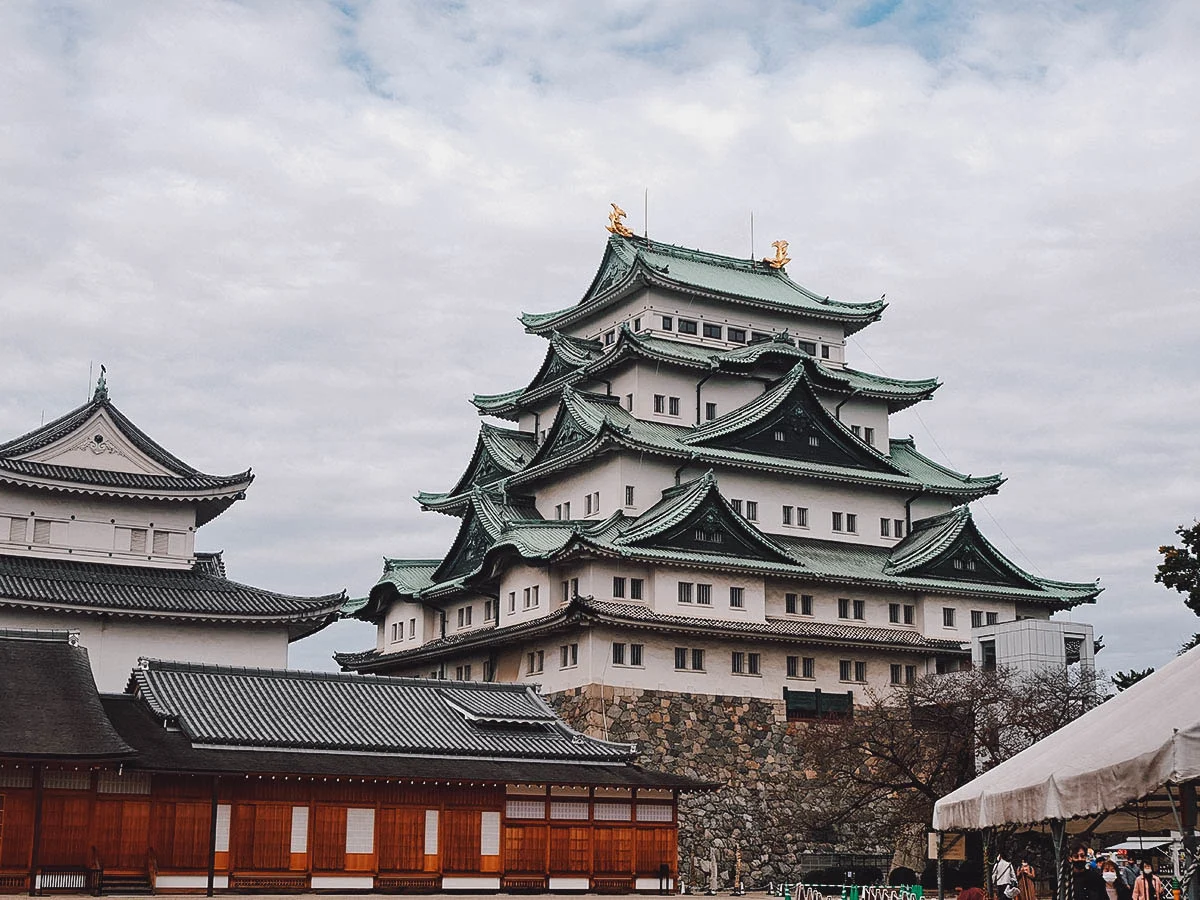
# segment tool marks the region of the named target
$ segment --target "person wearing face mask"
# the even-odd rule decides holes
[[[1086,844],[1079,843],[1072,848],[1070,857],[1073,886],[1073,900],[1108,900],[1106,885],[1098,869],[1089,867],[1089,849]]]
[[[1037,900],[1035,881],[1036,877],[1036,871],[1026,858],[1021,857],[1016,873],[1019,892],[1018,900]]]
[[[1118,866],[1112,860],[1106,859],[1100,863],[1099,870],[1104,883],[1107,900],[1131,900],[1132,892],[1120,878]]]
[[[1150,861],[1144,861],[1141,874],[1135,880],[1132,892],[1132,900],[1163,900],[1165,892],[1162,882],[1154,873]]]

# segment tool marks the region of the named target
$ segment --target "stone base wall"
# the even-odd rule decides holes
[[[586,735],[638,744],[642,766],[721,784],[720,790],[684,795],[680,803],[680,872],[696,884],[707,885],[711,850],[716,847],[721,887],[732,887],[735,851],[741,849],[743,881],[748,889],[795,877],[804,866],[806,853],[879,851],[879,835],[837,834],[836,845],[813,827],[821,819],[803,773],[794,766],[804,726],[787,722],[783,701],[738,697],[592,686],[550,695],[546,698],[564,720]]]

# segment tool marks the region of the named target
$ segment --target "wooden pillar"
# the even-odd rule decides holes
[[[34,800],[34,812],[32,842],[30,858],[29,883],[29,892],[32,896],[37,893],[37,873],[40,863],[40,849],[42,825],[43,789],[43,767],[38,765],[34,767],[33,778]]]
[[[1195,833],[1197,822],[1197,781],[1189,781],[1180,785],[1182,839],[1184,850],[1184,859],[1190,872],[1193,868],[1196,860],[1197,844]],[[1188,900],[1198,900],[1200,896],[1200,877],[1195,874],[1182,886]]]
[[[209,838],[210,848],[207,876],[206,896],[211,898],[214,894],[215,864],[218,809],[218,795],[220,776],[213,776],[211,793]]]
[[[936,845],[936,871],[938,895],[938,900],[945,900],[944,875],[944,832],[938,830]]]

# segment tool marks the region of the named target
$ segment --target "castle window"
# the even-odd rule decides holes
[[[956,610],[951,607],[943,608],[943,625],[947,628],[956,628]]]
[[[801,594],[801,615],[809,616],[813,616],[813,605],[814,599],[812,595],[805,594]]]
[[[456,666],[456,680],[461,681],[471,681],[471,667],[470,663],[465,665]]]
[[[956,558],[953,561],[953,566],[955,569],[962,570],[964,566],[962,559]]]
[[[400,623],[392,623],[391,630],[391,641],[394,642],[400,640]]]
[[[776,442],[785,442],[786,438],[785,431],[777,429],[773,433],[773,437]]]
[[[643,579],[637,578],[630,578],[630,599],[637,600],[643,600]]]
[[[665,395],[654,395],[653,400],[653,411],[657,414],[665,414],[666,400]]]
[[[875,429],[872,427],[865,427],[863,438],[868,445],[874,446],[875,442]]]
[[[492,621],[494,617],[493,615],[494,611],[494,601],[490,599],[486,599],[484,605],[484,622],[486,623]]]
[[[857,515],[853,513],[846,513],[846,531],[849,533],[857,533]]]
[[[899,538],[903,537],[904,531],[904,520],[900,519],[895,519],[893,522],[893,532],[895,537]]]
[[[744,608],[744,587],[730,587],[730,608]]]
[[[409,623],[409,628],[408,635],[409,639],[414,639],[416,636],[416,618],[410,618]]]
[[[799,677],[800,665],[800,657],[790,655],[786,657],[786,677],[791,678],[795,678]]]
[[[516,609],[516,592],[514,591],[509,593],[508,600],[508,613],[515,613]]]
[[[631,507],[635,505],[634,499],[635,495],[635,490],[633,485],[625,485],[625,507]]]
[[[993,625],[998,624],[999,619],[998,616],[998,612],[986,612],[985,617],[987,625]]]
[[[641,318],[634,318],[632,325],[632,329],[635,333],[641,330]]]
[[[748,674],[753,675],[757,675],[761,674],[761,654],[752,652],[747,654],[747,664]]]
[[[678,603],[693,603],[694,584],[687,582],[678,582]]]
[[[903,673],[903,667],[899,664],[890,664],[890,683],[894,685],[898,685],[902,683]]]
[[[568,668],[577,666],[578,662],[578,642],[560,646],[560,668]]]
[[[562,504],[556,504],[555,509],[555,516],[556,520],[562,520]]]
[[[566,605],[570,600],[570,591],[569,582],[565,580],[561,582],[561,602]]]
[[[898,603],[889,603],[889,623],[900,624],[901,609],[901,605]]]
[[[493,663],[489,660],[484,660],[483,667],[482,680],[485,682],[492,682],[494,679],[494,674]]]
[[[850,600],[847,598],[838,598],[838,617],[842,619],[850,619]]]
[[[688,656],[688,652],[687,648],[680,647],[676,647],[674,651],[675,659],[675,666],[676,670],[684,670],[687,668]]]
[[[800,527],[808,527],[808,508],[800,507],[796,507],[796,525]]]
[[[612,593],[614,598],[624,598],[626,591],[626,578],[622,577],[614,577]]]
[[[677,322],[677,332],[681,334],[694,335],[698,334],[698,324],[695,320],[679,319]]]
[[[864,682],[867,680],[866,675],[866,663],[863,661],[856,661],[854,664],[854,680],[858,682]]]
[[[821,348],[821,359],[830,359],[830,346],[822,343]]]
[[[913,625],[915,620],[915,606],[907,604],[903,606],[903,624],[909,625]]]
[[[736,343],[746,343],[746,331],[743,329],[731,328],[726,331],[728,341]]]
[[[34,519],[33,539],[33,543],[38,544],[46,544],[50,542],[51,534],[51,524],[49,520],[41,519]],[[144,549],[144,536],[143,538],[143,551]]]
[[[697,590],[696,599],[698,605],[702,605],[711,606],[712,602],[712,585],[705,583],[699,583],[695,586]]]
[[[905,665],[905,684],[911,684],[916,681],[917,669],[915,665]]]
[[[680,397],[668,397],[668,415],[673,416],[680,416]]]
[[[465,607],[460,607],[457,612],[458,628],[470,627],[472,620],[472,607],[467,606]]]
[[[541,674],[544,670],[544,651],[532,651],[527,653],[527,674]]]
[[[785,596],[785,613],[793,615],[798,613],[798,595],[794,593],[787,593]]]
[[[585,495],[585,515],[589,515],[593,512],[592,500],[592,496],[589,492],[589,494]]]
[[[772,335],[768,333],[757,331],[752,331],[750,337],[750,343],[754,344],[772,340]]]
[[[614,342],[615,334],[616,333],[612,329],[604,334],[604,345],[610,345]]]
[[[817,352],[817,346],[815,342],[801,340],[797,340],[796,345],[797,347],[811,356],[815,356]]]
[[[170,532],[155,530],[153,537],[153,554],[159,556],[169,555],[170,536]]]
[[[696,671],[703,671],[705,668],[705,653],[704,649],[692,649],[691,653],[692,659],[692,664],[691,668]]]
[[[742,499],[734,499],[730,498],[729,503],[734,512],[741,516],[743,511]]]
[[[857,424],[853,424],[851,427],[852,434],[856,437],[861,438],[861,426]]]
[[[844,531],[844,526],[843,513],[839,512],[832,512],[831,516],[832,526],[832,530],[836,532],[840,532]]]
[[[708,323],[703,323],[703,336],[707,338],[722,339],[722,326]]]
[[[810,435],[808,438],[808,445],[814,447],[819,446],[819,437],[816,435]]]
[[[571,505],[569,501],[563,503],[563,518],[569,520],[571,517]]]
[[[793,506],[784,505],[782,508],[782,525],[791,525],[793,518]]]
[[[14,518],[10,520],[8,540],[15,543],[24,543],[26,538],[27,524],[27,519]]]
[[[852,680],[853,668],[853,663],[849,660],[839,660],[839,680],[844,682]]]
[[[880,519],[880,536],[885,537],[890,537],[890,529],[891,519],[884,517]]]
[[[971,610],[970,614],[971,618],[971,627],[974,628],[982,627],[984,623],[984,616],[983,611],[977,610]]]
[[[643,665],[643,655],[644,645],[636,643],[630,645],[630,665],[639,667]]]
[[[815,658],[805,657],[802,660],[802,664],[801,677],[809,679],[815,678]]]
[[[717,404],[709,402],[705,404],[705,416],[706,420],[711,421],[717,419]]]
[[[758,520],[757,502],[748,500],[746,503],[746,516],[747,520],[754,522]]]
[[[667,331],[673,331],[673,319],[669,316],[661,316],[661,322],[662,330]]]
[[[626,409],[632,413],[633,407],[634,395],[631,393],[626,395]]]
[[[694,537],[696,541],[708,543],[723,543],[723,532],[716,530],[711,530],[702,526],[698,526],[694,532]]]
[[[732,651],[731,666],[732,673],[737,674],[744,674],[746,670],[746,654],[742,651]]]
[[[853,617],[857,620],[865,620],[865,601],[860,599],[853,600]]]

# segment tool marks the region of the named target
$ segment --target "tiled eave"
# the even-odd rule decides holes
[[[656,287],[688,296],[733,303],[761,309],[841,323],[847,326],[846,333],[853,334],[881,317],[885,305],[870,305],[866,308],[857,310],[853,307],[826,309],[781,303],[739,294],[714,291],[679,282],[663,275],[639,259],[631,267],[622,280],[606,291],[586,298],[577,305],[554,313],[522,317],[527,333],[539,334],[558,330],[599,313],[606,308],[625,299],[641,288]]]
[[[514,487],[533,483],[585,462],[595,455],[613,447],[618,447],[635,452],[651,454],[673,460],[689,460],[697,465],[775,473],[812,478],[816,480],[891,488],[910,492],[921,490],[926,493],[957,498],[967,501],[996,492],[999,486],[990,482],[985,486],[966,486],[960,490],[937,486],[927,486],[907,476],[865,472],[861,473],[818,464],[789,463],[785,460],[732,451],[709,453],[707,447],[695,446],[690,451],[674,450],[643,442],[621,433],[616,429],[606,428],[568,453],[545,460],[509,477],[508,484]]]
[[[926,639],[913,630],[857,627],[769,618],[766,623],[751,623],[717,619],[663,615],[640,605],[608,602],[576,597],[566,606],[538,619],[505,628],[487,626],[429,642],[418,648],[390,653],[371,651],[355,654],[335,654],[335,659],[344,668],[364,672],[378,672],[404,665],[438,662],[495,645],[508,646],[515,640],[530,639],[584,625],[612,625],[650,631],[711,637],[755,638],[774,643],[829,646],[859,649],[892,649],[922,655],[969,655],[960,642]]]

